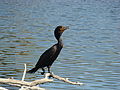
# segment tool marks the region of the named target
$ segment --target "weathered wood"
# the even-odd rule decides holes
[[[0,86],[0,90],[8,90],[8,89],[1,87]]]
[[[44,74],[44,78],[42,79],[35,80],[31,82],[28,82],[24,81],[24,80],[26,73],[26,63],[25,65],[25,69],[23,75],[22,80],[16,80],[12,78],[7,79],[3,78],[0,78],[0,83],[5,84],[14,85],[15,86],[22,87],[18,90],[46,90],[43,88],[41,88],[35,85],[46,83],[48,82],[52,82],[54,80],[49,78],[52,77],[56,79],[60,80],[73,85],[83,85],[83,83],[77,82],[73,82],[69,80],[67,79],[69,78],[64,78],[59,76],[52,73],[46,73]]]
[[[36,86],[36,85],[48,82],[52,82],[54,80],[45,78],[38,80],[37,80],[30,82],[23,81],[12,79],[6,79],[0,78],[0,83],[7,84],[11,84],[9,85],[13,84],[14,85],[15,84],[17,86]]]
[[[73,85],[83,85],[83,83],[77,82],[73,82],[68,80],[68,78],[64,78],[54,74],[51,74],[50,76],[57,79],[65,82]]]

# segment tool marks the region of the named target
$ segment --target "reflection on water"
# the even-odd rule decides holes
[[[21,79],[24,68],[24,63],[26,63],[28,69],[32,68],[37,61],[39,57],[45,50],[56,42],[54,39],[53,32],[54,28],[58,25],[66,25],[70,27],[70,30],[66,31],[63,35],[64,48],[61,53],[57,61],[53,64],[52,69],[53,72],[61,76],[70,78],[73,80],[80,81],[86,84],[80,87],[67,84],[56,80],[54,83],[49,83],[40,86],[52,90],[67,90],[65,89],[74,90],[114,90],[118,90],[120,87],[120,69],[119,71],[120,65],[120,39],[119,41],[120,35],[120,0],[111,0],[107,1],[103,0],[74,0],[43,0],[45,1],[37,0],[28,0],[24,1],[24,0],[19,1],[15,0],[1,0],[0,7],[0,78],[6,78],[13,77],[16,79]],[[26,80],[29,81],[37,79],[42,77],[38,72],[34,74],[27,74]],[[16,87],[6,85],[9,89],[16,90]],[[0,86],[5,86],[4,84]]]

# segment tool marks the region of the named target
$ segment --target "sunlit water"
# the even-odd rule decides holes
[[[47,83],[40,86],[49,90],[120,90],[120,0],[0,0],[0,78],[6,78],[13,77],[16,79],[21,79],[24,68],[24,63],[28,64],[27,65],[27,69],[31,69],[35,64],[39,58],[42,53],[56,42],[56,41],[53,35],[53,32],[56,26],[60,25],[69,26],[70,28],[69,30],[65,31],[62,37],[64,43],[64,47],[61,53],[58,58],[55,62],[52,67],[52,72],[60,76],[69,78],[73,81],[79,81],[86,84],[82,86],[78,86],[72,85],[56,80],[52,83]],[[30,81],[44,77],[40,75],[40,71],[34,74],[27,74],[25,81]],[[15,87],[1,84],[0,86],[5,86],[12,90],[16,90],[19,88]]]

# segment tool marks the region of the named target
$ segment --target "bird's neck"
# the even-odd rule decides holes
[[[63,43],[61,37],[60,39],[59,37],[58,42],[57,44],[61,46],[63,46]]]
[[[62,43],[62,39],[60,37],[58,40],[58,43]]]
[[[61,34],[55,33],[55,37],[57,40],[57,45],[63,47],[63,45],[61,37],[62,33]]]

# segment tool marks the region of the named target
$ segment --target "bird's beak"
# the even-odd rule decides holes
[[[69,26],[67,26],[63,28],[66,30],[69,29]]]
[[[60,27],[60,32],[64,32],[66,30],[70,28],[68,26],[64,27],[63,25],[61,29]]]

